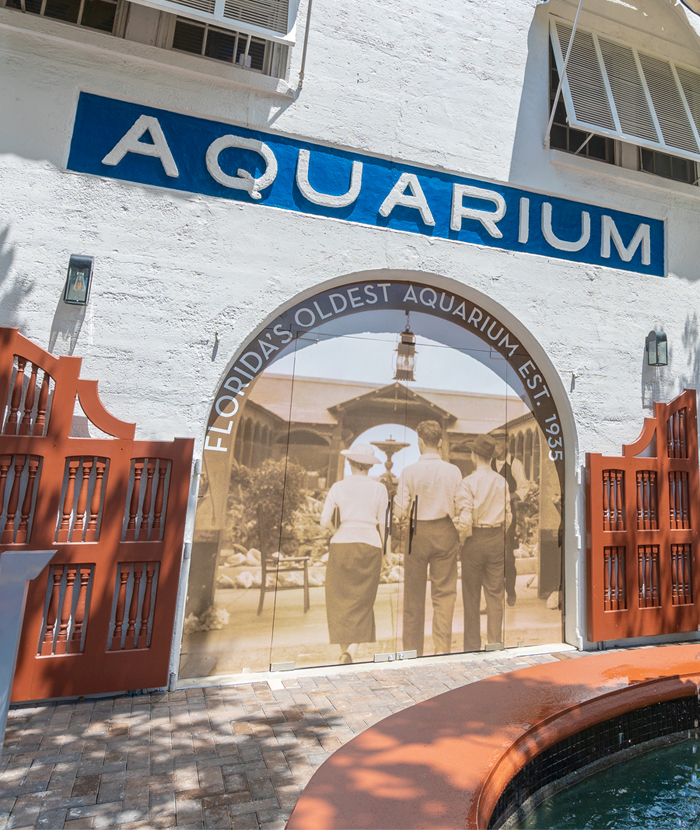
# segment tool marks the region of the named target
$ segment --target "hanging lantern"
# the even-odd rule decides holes
[[[69,266],[63,294],[63,301],[68,304],[83,306],[87,305],[92,274],[93,266],[93,258],[88,256],[70,255]]]
[[[415,344],[416,340],[415,336],[410,330],[409,325],[408,312],[407,317],[406,327],[404,331],[400,333],[398,344],[396,351],[394,380],[403,381],[415,381],[414,377],[416,348]]]
[[[652,330],[648,335],[646,341],[647,365],[654,367],[659,367],[668,365],[667,348],[667,336],[663,333],[658,333]]]

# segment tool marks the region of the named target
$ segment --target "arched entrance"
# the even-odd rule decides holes
[[[208,487],[197,514],[183,642],[182,676],[336,663],[338,646],[328,644],[326,571],[332,530],[319,522],[330,486],[346,474],[343,451],[352,448],[359,436],[391,424],[395,433],[373,442],[382,465],[417,440],[403,440],[423,422],[439,425],[441,458],[458,468],[463,479],[475,470],[471,444],[479,434],[506,444],[513,523],[503,522],[504,580],[510,556],[515,600],[506,607],[497,640],[483,619],[481,647],[492,648],[559,642],[563,637],[563,525],[565,461],[562,422],[541,351],[524,345],[511,316],[477,303],[420,275],[414,280],[359,278],[312,295],[282,311],[256,333],[233,361],[217,393],[207,429],[203,465]],[[357,648],[356,660],[374,660],[407,652],[403,629],[406,599],[403,565],[409,553],[408,516],[392,514],[373,611],[375,625],[371,637]],[[443,613],[427,592],[423,654],[464,651],[467,638],[462,639],[467,597],[460,590],[462,564],[458,564],[453,599],[452,636],[439,650],[432,634],[432,615]],[[369,472],[392,493],[399,482],[380,465]],[[498,473],[504,462],[492,463]]]

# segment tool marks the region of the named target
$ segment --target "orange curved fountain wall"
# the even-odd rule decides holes
[[[315,773],[298,802],[288,824],[289,830],[331,830],[335,828],[383,828],[387,830],[462,828],[485,830],[502,790],[525,765],[549,746],[590,726],[653,703],[697,694],[700,682],[700,643],[599,653],[531,667],[472,683],[418,704],[379,722],[338,750]]]

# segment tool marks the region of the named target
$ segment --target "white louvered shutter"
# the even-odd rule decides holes
[[[290,44],[294,42],[294,24],[299,0],[130,0],[139,3],[165,11],[227,28],[262,36],[268,39]]]
[[[615,137],[681,157],[700,160],[700,73],[666,59],[640,52],[635,48],[590,31],[577,29],[562,89],[570,125],[586,132]],[[552,45],[560,74],[572,31],[572,25],[552,19],[551,28]]]
[[[572,99],[577,119],[588,124],[595,125],[605,130],[614,131],[616,127],[612,114],[592,35],[590,33],[577,30],[567,70],[569,93]],[[566,54],[572,31],[571,27],[557,23],[558,39],[562,54]]]
[[[288,0],[225,0],[224,7],[224,18],[228,20],[246,23],[279,33],[286,34],[288,19]]]
[[[676,70],[682,87],[692,120],[696,128],[696,132],[700,133],[700,75],[677,65]]]
[[[648,103],[633,51],[632,49],[610,41],[602,40],[600,46],[606,73],[609,80],[612,96],[619,121],[619,130],[624,134],[656,143],[659,139]]]
[[[639,58],[663,137],[667,146],[685,150],[693,154],[698,155],[698,148],[670,63],[640,53]]]

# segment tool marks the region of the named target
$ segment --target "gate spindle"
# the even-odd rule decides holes
[[[97,535],[97,525],[102,495],[103,481],[106,469],[106,463],[103,459],[97,458],[95,466],[95,479],[90,508],[90,514],[85,541],[88,542],[96,541]]]
[[[61,521],[57,537],[57,542],[67,542],[69,535],[71,519],[73,508],[75,489],[75,480],[80,462],[80,459],[72,458],[68,460],[68,479],[64,501]]]
[[[81,566],[80,571],[80,582],[78,598],[75,613],[74,626],[68,651],[72,653],[80,651],[80,647],[82,639],[83,624],[85,615],[87,591],[88,585],[91,575],[91,570]]]
[[[19,528],[16,539],[17,543],[26,543],[28,540],[28,528],[34,496],[35,482],[39,466],[39,458],[32,456],[28,456],[29,460],[27,482],[21,511]]]
[[[38,367],[36,364],[31,364],[31,371],[26,391],[22,418],[19,427],[19,435],[29,435],[31,431],[31,416],[34,405]]]
[[[139,538],[148,538],[148,532],[150,520],[152,495],[152,487],[156,464],[156,459],[148,459],[147,466],[147,480],[145,493],[142,505],[142,518],[139,531]]]
[[[136,520],[138,512],[140,489],[140,484],[144,463],[144,459],[134,462],[134,473],[129,511],[129,516],[125,539],[132,542],[135,538],[136,528]]]
[[[12,464],[12,455],[2,455],[0,458],[0,518],[4,508],[7,477]]]
[[[79,486],[78,502],[75,521],[71,536],[71,540],[80,542],[83,541],[83,532],[86,522],[86,516],[89,482],[90,477],[93,465],[93,460],[84,457],[82,460],[82,474]]]
[[[62,653],[68,653],[68,631],[72,607],[73,592],[73,588],[77,574],[77,566],[72,565],[68,565],[66,571],[66,586],[61,609],[61,618],[57,642],[63,644]]]
[[[64,565],[52,565],[53,583],[47,613],[43,641],[41,649],[41,656],[48,655],[53,653],[53,646],[55,626],[58,615],[58,609],[60,594],[60,590],[64,569]]]
[[[160,458],[158,472],[158,482],[154,507],[154,515],[152,529],[152,535],[158,540],[160,539],[161,519],[163,509],[164,493],[164,483],[167,470],[167,464]]]
[[[3,532],[0,543],[5,544],[11,544],[14,542],[15,530],[15,521],[18,508],[21,479],[25,464],[25,456],[21,455],[14,456],[14,477],[8,503],[5,526]]]
[[[27,362],[23,357],[17,357],[17,373],[13,389],[10,407],[10,414],[4,431],[6,434],[15,435],[17,431],[17,426],[19,419],[19,410],[21,401],[23,385],[25,377],[24,374],[24,369]]]
[[[153,562],[146,563],[146,584],[141,619],[141,624],[138,636],[137,644],[137,648],[144,647],[147,645],[148,625],[150,617],[152,591],[152,587],[156,566]]]
[[[110,645],[110,649],[114,649],[115,639],[117,644],[116,648],[120,649],[121,645],[122,633],[125,608],[127,584],[131,569],[131,563],[126,564],[120,564],[119,569],[120,583],[115,615],[115,624],[112,639]]]
[[[131,642],[132,638],[136,639],[136,628],[139,600],[139,593],[141,578],[143,570],[143,563],[134,563],[132,591],[129,613],[128,623],[126,635],[127,642]]]
[[[32,435],[43,436],[46,420],[46,415],[48,403],[49,389],[49,375],[44,369],[42,383],[40,389],[37,407],[37,416],[32,431]]]

